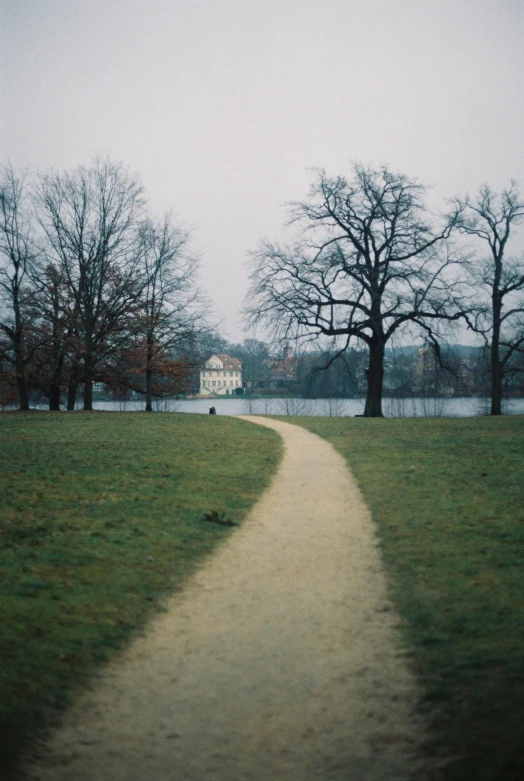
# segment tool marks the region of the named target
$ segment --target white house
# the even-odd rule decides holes
[[[237,388],[242,388],[242,367],[240,361],[225,354],[212,355],[206,362],[200,373],[200,395],[205,396],[211,396],[220,395],[222,396],[233,395]]]

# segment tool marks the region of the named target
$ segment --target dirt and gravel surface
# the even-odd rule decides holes
[[[248,420],[275,429],[285,440],[285,454],[277,474],[243,526],[199,570],[182,593],[175,594],[145,632],[96,679],[55,730],[39,762],[29,769],[30,778],[50,781],[406,781],[414,771],[419,781],[424,775],[415,757],[423,735],[423,726],[413,715],[419,693],[402,655],[395,611],[387,598],[385,580],[371,518],[345,462],[327,442],[295,425],[251,416]]]

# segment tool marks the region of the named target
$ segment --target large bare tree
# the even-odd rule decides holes
[[[135,326],[140,299],[146,280],[143,265],[143,244],[139,229],[144,205],[141,186],[122,164],[99,158],[90,167],[79,167],[75,171],[41,175],[37,191],[37,214],[48,243],[48,261],[55,265],[69,292],[68,305],[75,317],[73,328],[81,358],[84,389],[84,409],[92,410],[92,386],[99,364],[119,350]]]
[[[511,256],[508,251],[511,233],[524,219],[524,201],[521,196],[516,181],[498,195],[487,185],[482,186],[474,198],[456,199],[455,208],[459,212],[458,227],[464,233],[477,238],[488,246],[489,250],[487,257],[469,260],[467,266],[478,303],[476,314],[469,319],[472,329],[483,336],[488,353],[491,384],[491,415],[501,415],[504,379],[513,373],[517,356],[521,357],[520,368],[524,351],[524,255],[517,257]],[[487,294],[487,305],[479,299],[483,293]]]
[[[13,368],[16,378],[20,410],[29,410],[29,396],[27,376],[27,368],[36,348],[34,325],[34,312],[32,308],[33,290],[31,283],[31,272],[36,253],[34,239],[25,197],[24,177],[16,172],[9,164],[0,171],[0,349],[2,356]]]
[[[375,169],[356,164],[351,178],[327,176],[323,171],[317,172],[308,200],[293,205],[291,223],[301,231],[299,239],[291,247],[265,241],[253,254],[250,299],[250,322],[263,324],[282,336],[298,338],[336,337],[341,345],[338,352],[346,351],[352,339],[362,340],[368,347],[367,392],[364,415],[368,417],[382,416],[382,401],[385,345],[402,326],[415,323],[436,345],[435,330],[442,321],[457,320],[461,315],[449,302],[456,284],[450,272],[455,261],[447,240],[455,224],[455,215],[436,229],[423,203],[424,188],[417,181],[393,172],[386,166]]]

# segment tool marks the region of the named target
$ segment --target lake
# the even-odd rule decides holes
[[[157,411],[208,414],[210,406],[215,406],[218,415],[226,415],[252,414],[321,416],[332,417],[351,417],[362,414],[364,409],[364,399],[311,399],[289,398],[256,398],[235,397],[229,398],[180,400],[155,400],[154,407]],[[465,397],[447,398],[384,398],[383,403],[383,411],[386,417],[469,417],[487,414],[489,410],[489,399]],[[93,403],[93,409],[111,411],[143,411],[145,405],[143,401],[102,401],[98,400]],[[508,414],[524,414],[524,398],[506,400],[503,411]]]

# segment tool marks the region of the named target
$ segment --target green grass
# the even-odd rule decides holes
[[[17,761],[30,740],[66,704],[95,668],[119,648],[158,606],[161,597],[179,587],[200,560],[231,533],[227,527],[203,520],[205,514],[218,513],[235,523],[240,522],[267,483],[280,458],[280,440],[272,431],[231,418],[197,415],[122,413],[7,413],[0,416],[0,585],[0,772],[15,778]]]
[[[427,693],[427,708],[432,713],[433,735],[427,750],[450,759],[448,767],[433,777],[450,781],[523,781],[524,769],[524,416],[499,418],[388,420],[297,418],[292,420],[331,442],[344,455],[355,474],[378,527],[384,559],[389,572],[391,593],[404,619],[404,631],[414,664]]]

